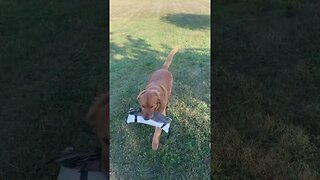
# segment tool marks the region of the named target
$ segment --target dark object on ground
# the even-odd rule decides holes
[[[67,147],[64,151],[60,152],[56,157],[51,160],[47,162],[47,164],[51,163],[55,163],[60,165],[61,166],[60,171],[58,177],[59,180],[68,179],[72,178],[73,179],[77,179],[79,176],[79,179],[88,179],[86,180],[93,179],[97,179],[97,180],[106,178],[101,171],[101,160],[100,162],[101,156],[100,149],[99,149],[95,152],[81,153],[75,152],[73,148],[71,147]]]

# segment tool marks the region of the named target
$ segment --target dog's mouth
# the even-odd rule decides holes
[[[139,113],[143,118],[145,120],[149,120],[153,118],[154,116],[154,112],[150,113],[150,112],[143,111],[140,107],[139,111],[138,115]]]
[[[152,116],[143,116],[144,120],[149,120],[153,118],[153,114]]]
[[[144,117],[143,116],[144,120],[150,120],[152,118]]]

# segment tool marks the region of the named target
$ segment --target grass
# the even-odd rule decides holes
[[[295,1],[279,0],[261,1],[255,0],[242,2],[231,0],[227,1],[213,1],[213,29],[214,57],[215,63],[213,69],[213,90],[214,100],[213,104],[214,114],[212,134],[212,175],[216,179],[320,179],[320,165],[319,161],[320,155],[320,108],[319,86],[320,82],[320,47],[319,40],[320,34],[319,15],[320,5],[319,1]]]
[[[112,0],[110,4],[110,113],[110,153],[111,171],[113,178],[126,179],[210,179],[210,174],[210,61],[210,3],[206,0],[190,1],[175,0],[149,1],[145,0],[121,1]],[[170,67],[174,78],[173,91],[168,110],[168,116],[173,118],[171,137],[166,141],[166,133],[162,132],[159,151],[152,151],[151,144],[154,128],[144,125],[126,124],[127,112],[130,107],[139,107],[136,98],[139,92],[144,89],[149,75],[155,70],[161,67],[168,54],[175,47],[179,47],[179,51],[176,55]]]
[[[106,47],[107,41],[106,2],[100,1],[91,2],[83,1],[32,1],[0,1],[0,9],[0,47],[0,116],[1,137],[0,146],[0,179],[56,179],[58,172],[58,165],[45,165],[44,163],[53,157],[67,146],[71,146],[80,151],[94,150],[98,145],[96,136],[92,134],[90,129],[85,121],[85,115],[94,97],[107,87],[107,52]]]

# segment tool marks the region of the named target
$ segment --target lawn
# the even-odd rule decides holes
[[[278,0],[262,1],[258,0],[242,1],[229,0],[227,1],[214,1],[213,6],[213,57],[214,61],[213,76],[213,107],[214,113],[212,135],[212,153],[213,159],[212,172],[215,179],[320,179],[320,174],[320,98],[319,94],[320,84],[320,13],[320,2],[313,0],[307,1],[291,0]]]
[[[211,153],[210,146],[210,2],[206,0],[163,0],[159,1],[139,0],[126,1],[122,0],[111,0],[110,5],[110,158],[112,178],[125,179],[210,179],[210,171]],[[154,128],[150,126],[138,124],[126,124],[127,112],[130,107],[139,107],[136,97],[140,91],[144,89],[148,78],[151,73],[162,66],[168,54],[175,47],[179,47],[179,51],[174,58],[170,68],[174,78],[173,91],[168,110],[167,115],[173,119],[170,138],[166,140],[166,133],[162,132],[160,146],[156,152],[152,150],[151,145]]]
[[[85,121],[85,115],[94,97],[107,88],[107,78],[108,74],[107,61],[107,20],[106,16],[107,2],[74,0],[68,1],[13,1],[1,0],[0,5],[0,105],[0,138],[0,179],[31,180],[39,179],[43,180],[50,179],[56,179],[58,171],[58,165],[48,165],[44,163],[68,146],[72,146],[79,151],[94,151],[98,145],[97,139]]]

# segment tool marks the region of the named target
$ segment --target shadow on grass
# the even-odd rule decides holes
[[[190,29],[191,30],[195,30],[208,29],[210,26],[210,16],[208,15],[190,14],[169,14],[161,18],[162,20],[163,21],[177,26],[177,27]]]
[[[153,71],[161,67],[172,47],[163,46],[164,52],[157,51],[143,39],[127,36],[127,42],[120,46],[115,43],[111,43],[110,82],[110,129],[111,133],[110,148],[111,162],[116,174],[123,178],[130,179],[152,178],[161,179],[169,179],[178,178],[185,179],[192,176],[196,179],[207,179],[210,173],[210,151],[208,145],[210,141],[210,119],[204,114],[209,114],[210,106],[210,100],[209,51],[208,49],[181,49],[176,55],[170,67],[174,77],[173,95],[169,104],[168,112],[168,116],[173,117],[173,121],[172,126],[173,130],[169,140],[165,140],[167,134],[164,131],[161,136],[161,140],[160,149],[155,152],[151,150],[151,145],[154,128],[150,126],[139,124],[126,124],[127,112],[130,107],[139,107],[136,98],[137,94],[145,87],[148,77]],[[195,111],[199,113],[189,113]],[[186,157],[184,154],[190,154]]]
[[[294,11],[294,15],[289,15],[285,13],[288,1],[252,1],[243,3],[218,4],[214,5],[215,18],[216,22],[213,28],[214,57],[215,61],[213,75],[214,110],[218,112],[212,136],[214,150],[213,167],[213,173],[216,179],[230,178],[235,179],[251,178],[256,179],[272,179],[276,177],[284,179],[318,179],[320,163],[316,160],[320,157],[319,150],[320,146],[319,135],[319,96],[317,92],[319,88],[319,52],[319,43],[314,37],[319,36],[320,26],[315,22],[319,21],[319,17],[313,15],[318,12],[319,3],[315,1],[302,5]],[[270,4],[267,9],[259,10],[260,2],[264,2]]]
[[[1,129],[0,134],[1,139],[0,144],[0,179],[57,179],[59,165],[48,165],[44,164],[59,152],[68,146],[74,146],[75,150],[84,151],[95,149],[99,145],[96,136],[92,134],[89,126],[85,120],[85,116],[94,98],[107,84],[106,58],[107,54],[105,37],[107,24],[105,22],[105,3],[89,3],[85,1],[57,1],[48,3],[35,1],[21,2],[0,2],[1,14],[0,18],[1,42],[0,57],[1,61],[0,70],[0,125]]]

